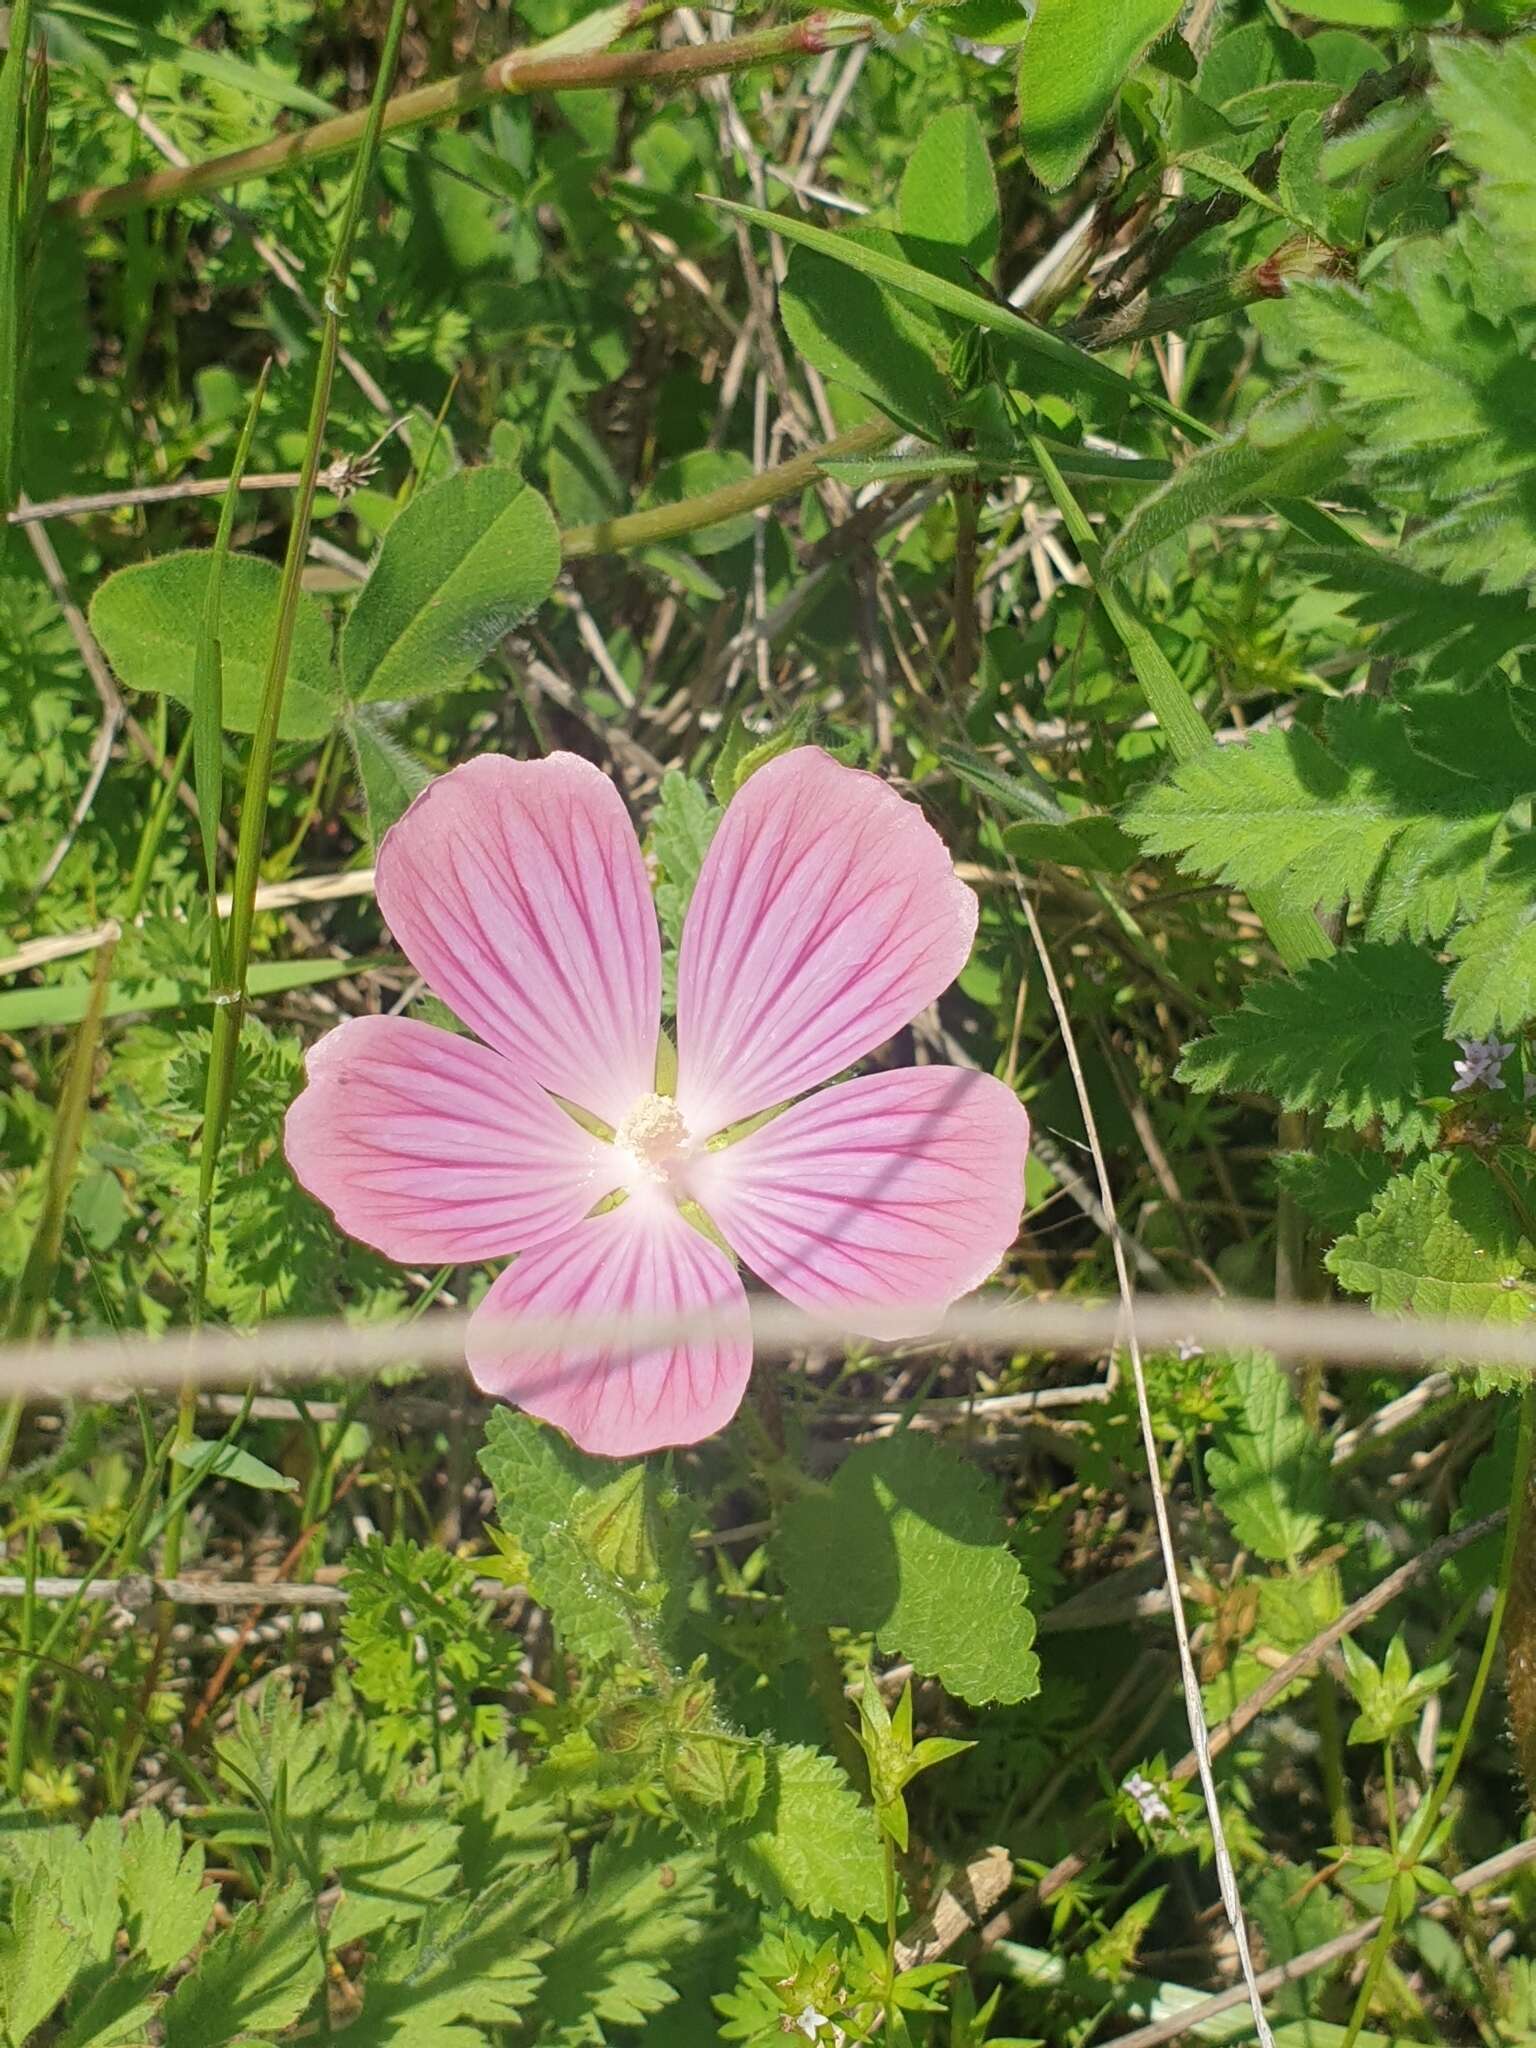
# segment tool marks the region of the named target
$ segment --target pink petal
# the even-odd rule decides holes
[[[992,1077],[946,1065],[878,1073],[837,1085],[795,1106],[734,1145],[702,1155],[689,1168],[688,1187],[738,1255],[767,1284],[806,1310],[832,1313],[858,1331],[877,1336],[913,1335],[933,1326],[948,1305],[988,1277],[1016,1237],[1023,1200],[1029,1118],[1012,1091]]]
[[[817,748],[788,752],[755,773],[734,798],[706,856],[685,922],[680,955],[678,1008],[679,1104],[697,1139],[802,1092],[848,1067],[904,1026],[957,976],[969,955],[977,920],[976,898],[957,878],[945,847],[919,810],[875,776],[843,767]]]
[[[516,1062],[522,1074],[616,1125],[637,1097],[653,1089],[659,1019],[659,940],[653,904],[636,838],[617,790],[597,768],[568,752],[527,763],[487,754],[465,763],[431,783],[382,841],[377,866],[377,898],[395,938],[435,993],[486,1042]]]
[[[522,1255],[495,1283],[471,1322],[467,1350],[470,1372],[483,1391],[510,1401],[559,1427],[586,1451],[616,1458],[698,1441],[723,1428],[739,1407],[751,1369],[751,1334],[745,1294],[731,1261],[686,1221],[666,1195],[634,1195],[617,1209],[584,1221],[563,1237]],[[631,1349],[620,1339],[555,1344],[536,1353],[511,1350],[490,1323],[496,1317],[655,1318],[715,1310],[721,1326],[710,1334]]]
[[[366,1016],[345,1022],[318,1042],[307,1057],[307,1085],[291,1105],[285,1123],[285,1151],[298,1181],[332,1211],[343,1231],[399,1261],[428,1263],[467,1262],[507,1255],[566,1231],[617,1183],[613,1149],[592,1136],[498,1054],[472,1041],[410,1019]]]

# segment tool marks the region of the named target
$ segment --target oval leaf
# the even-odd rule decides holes
[[[949,107],[925,126],[903,175],[899,195],[899,218],[902,237],[938,252],[954,252],[979,271],[989,271],[998,251],[1000,226],[996,178],[981,121],[971,107]],[[928,251],[920,245],[913,253],[925,255]]]
[[[512,470],[488,467],[460,472],[418,493],[392,523],[348,621],[342,640],[342,670],[348,695],[355,701],[402,701],[450,690],[470,676],[497,641],[544,602],[554,587],[561,561],[558,530],[545,500]]]
[[[198,642],[213,559],[212,550],[176,552],[118,571],[99,587],[90,605],[90,625],[123,685],[129,689],[164,693],[190,709],[193,705]],[[232,554],[226,560],[220,607],[223,690],[222,715],[225,730],[250,734],[255,727],[276,627],[281,574],[277,565],[255,556]],[[339,709],[339,690],[330,657],[331,632],[325,614],[313,600],[300,595],[278,735],[283,739],[320,739],[332,729]]]
[[[1179,15],[1179,0],[1038,0],[1021,53],[1019,76],[1020,134],[1027,162],[1044,185],[1053,189],[1070,183],[1090,153],[1123,81],[1152,44]]]

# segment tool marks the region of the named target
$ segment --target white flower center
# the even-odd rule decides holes
[[[691,1135],[674,1099],[649,1093],[636,1100],[615,1130],[615,1145],[627,1156],[638,1177],[661,1182],[669,1181],[692,1147]]]

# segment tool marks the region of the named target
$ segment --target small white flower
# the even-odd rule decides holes
[[[1189,1362],[1204,1356],[1204,1347],[1192,1340],[1187,1339],[1179,1341],[1176,1347],[1176,1354],[1181,1362]]]
[[[1129,1775],[1121,1788],[1136,1804],[1144,1822],[1149,1825],[1155,1822],[1167,1823],[1172,1819],[1171,1810],[1158,1788],[1138,1770]]]
[[[781,2024],[783,2032],[801,2031],[808,2041],[815,2042],[822,2027],[832,2024],[829,2016],[819,2011],[812,2002],[807,2002],[800,2014],[791,2019],[787,2017]]]
[[[1495,1035],[1484,1039],[1459,1037],[1456,1041],[1463,1056],[1452,1063],[1455,1075],[1452,1092],[1461,1093],[1478,1086],[1498,1086],[1501,1080],[1503,1063],[1515,1049],[1513,1044],[1501,1042]]]

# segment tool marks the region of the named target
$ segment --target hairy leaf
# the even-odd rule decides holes
[[[884,1862],[874,1810],[862,1804],[835,1761],[820,1752],[803,1746],[773,1747],[768,1751],[765,1793],[752,1820],[721,1838],[721,1852],[726,1867],[740,1883],[771,1906],[787,1905],[819,1918],[873,1919],[884,1910]]]
[[[1206,1458],[1206,1472],[1216,1499],[1239,1541],[1266,1560],[1294,1564],[1317,1539],[1323,1529],[1328,1503],[1328,1465],[1320,1440],[1298,1407],[1289,1379],[1273,1358],[1256,1352],[1232,1360],[1232,1379],[1238,1398],[1238,1414]]]
[[[1436,110],[1448,126],[1455,153],[1479,174],[1477,202],[1497,237],[1501,254],[1520,268],[1527,282],[1536,288],[1536,36],[1498,45],[1448,38],[1435,44],[1436,84],[1432,96]]]
[[[608,2039],[605,2026],[633,2027],[676,2001],[673,1979],[697,1938],[708,1902],[707,1861],[701,1852],[681,1849],[651,1830],[627,1843],[610,1837],[593,1854],[586,1884],[551,1926],[552,1944],[537,2005],[541,2039],[554,2048],[579,2048]]]
[[[540,606],[554,588],[561,564],[559,534],[546,502],[514,471],[493,465],[459,472],[419,491],[390,526],[342,635],[341,660],[347,695],[354,701],[406,701],[453,689],[471,675],[497,641]]]
[[[1264,1090],[1289,1109],[1322,1110],[1327,1128],[1363,1129],[1379,1121],[1390,1149],[1430,1143],[1438,1134],[1438,1115],[1420,1106],[1426,1097],[1447,1095],[1452,1085],[1452,1047],[1447,1043],[1442,973],[1431,955],[1409,943],[1363,945],[1305,966],[1297,975],[1251,985],[1238,1012],[1219,1020],[1211,1035],[1186,1047],[1177,1077],[1204,1093],[1218,1088]]]
[[[312,1896],[300,1879],[291,1877],[263,1898],[245,1905],[227,1928],[210,1942],[172,1992],[163,2012],[165,2048],[218,2048],[291,2025],[303,2012],[322,1982],[323,1970]]]
[[[1075,177],[1090,153],[1123,81],[1151,45],[1179,15],[1178,0],[1037,0],[1023,45],[1019,73],[1020,136],[1029,166],[1048,189],[1063,186]]]
[[[1326,1256],[1326,1263],[1347,1290],[1369,1296],[1374,1307],[1382,1310],[1500,1322],[1523,1321],[1536,1305],[1536,1289],[1531,1276],[1536,1257],[1506,1191],[1485,1161],[1463,1152],[1435,1157],[1391,1181],[1349,1237],[1340,1240]]]
[[[839,1625],[873,1634],[882,1650],[908,1658],[920,1672],[937,1675],[952,1692],[972,1702],[1022,1700],[1038,1691],[1039,1667],[1032,1646],[1035,1630],[1024,1573],[1009,1547],[995,1487],[976,1468],[929,1436],[909,1432],[855,1449],[825,1490],[796,1499],[783,1513],[780,1557],[794,1610],[812,1624]]]
[[[122,683],[129,689],[163,693],[191,709],[194,703],[198,644],[214,558],[211,550],[172,553],[121,570],[98,586],[89,609],[91,627]],[[229,732],[254,731],[276,631],[281,572],[273,562],[233,553],[226,558],[220,608],[223,722]],[[314,599],[300,595],[278,736],[287,739],[317,739],[329,732],[340,710],[340,687],[331,663],[329,625]]]

